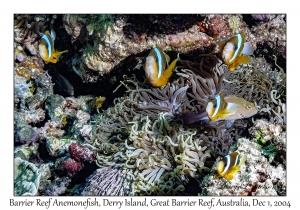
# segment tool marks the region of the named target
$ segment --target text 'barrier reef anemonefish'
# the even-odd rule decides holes
[[[46,31],[45,34],[42,35],[38,46],[39,48],[39,53],[41,57],[47,65],[49,62],[53,63],[57,63],[57,62],[59,59],[60,55],[66,52],[67,52],[67,50],[59,52],[56,52],[54,48],[55,35],[54,30],[53,32],[52,29],[50,34],[49,31]]]
[[[243,156],[237,152],[233,152],[227,155],[217,163],[217,167],[216,167],[218,174],[215,178],[223,177],[228,180],[232,180],[235,174],[239,171],[241,166],[245,163],[246,159],[246,155],[243,155]]]
[[[170,57],[159,48],[158,47],[154,47],[150,52],[146,59],[146,61],[144,65],[144,68],[147,79],[153,87],[163,87],[167,84],[168,80],[171,76],[174,68],[178,59],[179,58],[175,59],[169,66],[170,58]]]
[[[238,65],[243,64],[250,62],[251,58],[252,57],[246,56],[243,55],[251,55],[253,54],[253,50],[249,43],[250,42],[245,42],[246,40],[244,33],[239,33],[241,34],[237,34],[233,37],[227,41],[220,44],[220,49],[222,61],[229,67],[230,71],[234,71],[238,66]]]
[[[220,93],[213,99],[209,101],[206,107],[206,112],[208,116],[212,121],[225,120],[234,120],[251,117],[252,116],[256,114],[258,110],[254,104],[245,100],[242,98],[231,95],[227,96],[224,97],[224,93]]]

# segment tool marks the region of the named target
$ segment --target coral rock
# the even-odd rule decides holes
[[[88,161],[90,162],[95,160],[96,156],[96,154],[91,151],[87,148],[77,143],[72,143],[69,147],[69,152],[72,158],[73,158],[77,161]]]
[[[82,163],[78,162],[71,158],[70,158],[66,159],[66,160],[62,162],[62,167],[66,169],[69,173],[76,173],[83,169],[84,165]]]
[[[34,164],[22,159],[18,157],[16,159],[15,157],[14,170],[14,195],[16,196],[33,195],[33,196],[37,194],[38,189],[40,181],[41,175],[39,172],[39,170]]]

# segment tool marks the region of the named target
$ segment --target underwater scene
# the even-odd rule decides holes
[[[14,196],[214,196],[286,196],[286,14],[14,14],[14,186]]]

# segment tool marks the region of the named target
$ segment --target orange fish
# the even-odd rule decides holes
[[[176,59],[169,65],[170,57],[159,48],[158,47],[154,47],[150,52],[146,59],[146,61],[144,65],[144,68],[147,79],[152,86],[155,87],[162,87],[166,86],[167,83],[172,74],[178,58]]]
[[[229,67],[230,71],[234,71],[238,66],[238,65],[247,63],[251,61],[251,57],[243,55],[251,55],[253,54],[253,50],[249,43],[245,42],[246,38],[243,32],[241,33],[236,35],[227,41],[220,44],[221,57],[223,62]]]
[[[218,175],[214,178],[223,177],[228,180],[232,180],[234,176],[240,169],[241,165],[242,165],[245,163],[246,159],[246,155],[242,156],[237,152],[232,152],[219,161],[217,165],[217,169]]]
[[[211,121],[226,120],[235,120],[250,117],[257,113],[257,109],[253,103],[247,101],[242,98],[231,95],[223,97],[225,96],[223,95],[225,94],[221,93],[218,95],[213,99],[209,101],[206,107],[206,112]]]
[[[41,57],[47,65],[49,62],[53,63],[57,63],[61,54],[68,52],[67,50],[60,52],[55,51],[54,46],[54,44],[55,36],[53,31],[52,30],[50,34],[49,31],[46,31],[45,34],[43,34],[41,38],[38,46],[39,48],[39,53]]]

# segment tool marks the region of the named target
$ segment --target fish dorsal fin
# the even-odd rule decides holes
[[[167,68],[169,66],[170,58],[164,51],[163,53],[165,57],[166,61]]]
[[[222,52],[224,48],[226,42],[224,41],[222,41],[219,46],[220,53],[221,52]]]
[[[50,37],[52,38],[53,44],[56,38],[56,33],[52,28],[50,32]]]

